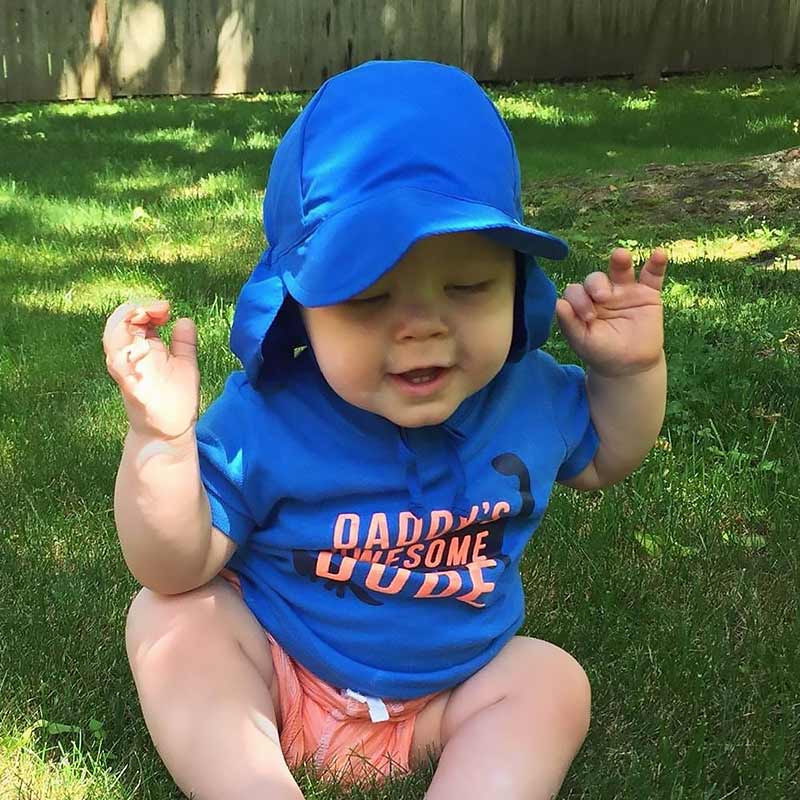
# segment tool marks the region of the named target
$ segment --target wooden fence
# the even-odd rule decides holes
[[[498,81],[624,75],[642,70],[679,72],[729,67],[795,66],[800,60],[800,0],[0,0],[0,100],[62,99],[151,94],[224,94],[262,90],[313,89],[330,75],[372,58],[422,58],[459,65],[481,80]]]

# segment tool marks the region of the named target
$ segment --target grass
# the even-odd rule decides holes
[[[563,798],[787,798],[800,796],[800,656],[798,537],[800,521],[800,271],[790,268],[800,252],[797,193],[779,197],[762,213],[739,214],[711,203],[713,189],[689,205],[670,196],[634,201],[648,165],[730,164],[753,155],[800,145],[800,77],[770,72],[671,79],[654,91],[632,91],[625,82],[494,87],[492,93],[518,140],[527,210],[533,222],[568,237],[574,254],[552,272],[560,287],[596,268],[620,241],[640,250],[665,242],[675,254],[665,292],[670,401],[661,440],[642,468],[617,488],[582,495],[559,489],[523,564],[529,604],[525,633],[549,639],[574,653],[588,671],[594,690],[593,728],[563,787]],[[0,571],[0,799],[163,800],[179,796],[156,757],[143,724],[124,657],[123,616],[136,587],[122,563],[114,531],[111,497],[125,423],[116,388],[105,373],[99,334],[114,305],[135,294],[163,294],[200,324],[204,406],[236,364],[225,347],[236,292],[261,251],[260,198],[273,148],[308,97],[301,94],[223,99],[144,99],[113,102],[0,106],[0,301]],[[307,798],[419,798],[425,774],[385,788],[348,793],[304,778]],[[568,360],[564,342],[556,334],[550,349]],[[744,201],[758,201],[761,190],[743,186]]]

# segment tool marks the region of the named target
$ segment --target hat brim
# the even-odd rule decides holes
[[[321,223],[304,241],[276,257],[275,267],[282,273],[288,291],[297,302],[306,307],[331,305],[349,299],[374,283],[386,272],[418,241],[429,236],[468,231],[481,232],[519,252],[556,260],[563,259],[568,253],[568,246],[563,240],[546,232],[528,227],[497,208],[477,202],[424,190],[404,187],[383,194],[344,210]]]

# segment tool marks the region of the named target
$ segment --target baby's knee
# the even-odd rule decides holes
[[[192,621],[197,614],[193,606],[196,601],[191,592],[185,595],[167,596],[143,588],[135,596],[129,608],[126,621],[126,648],[129,661],[135,674],[143,661],[151,655],[168,656],[168,651],[179,646],[183,640],[194,635],[191,631],[198,626]]]
[[[135,596],[128,610],[126,621],[125,637],[128,659],[135,673],[138,661],[150,642],[159,637],[161,628],[165,627],[167,613],[164,607],[166,598],[144,587]]]
[[[135,677],[141,673],[169,669],[173,664],[198,663],[198,659],[235,658],[242,652],[256,665],[261,674],[269,678],[272,674],[272,662],[266,637],[263,629],[244,603],[239,593],[222,579],[217,579],[189,592],[166,596],[143,588],[133,599],[127,616],[126,643],[128,658]]]
[[[591,715],[591,686],[586,672],[576,659],[558,646],[540,640],[524,639],[520,642],[529,676],[535,675],[534,681],[527,680],[541,699],[541,690],[544,686],[551,712],[558,722],[582,740],[588,731]],[[536,683],[540,684],[537,693]]]
[[[587,734],[591,718],[591,686],[586,672],[577,660],[568,653],[555,645],[551,645],[552,673],[555,686],[559,687],[558,695],[560,699],[559,706],[563,714],[562,719],[582,740]]]

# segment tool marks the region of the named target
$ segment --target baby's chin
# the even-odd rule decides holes
[[[458,407],[451,402],[434,403],[388,410],[380,412],[382,416],[400,427],[407,428],[419,428],[439,425],[447,421]]]
[[[419,428],[440,425],[449,419],[464,399],[460,393],[416,403],[397,400],[382,393],[356,395],[349,391],[337,392],[345,400],[356,407],[381,417],[402,428]]]

